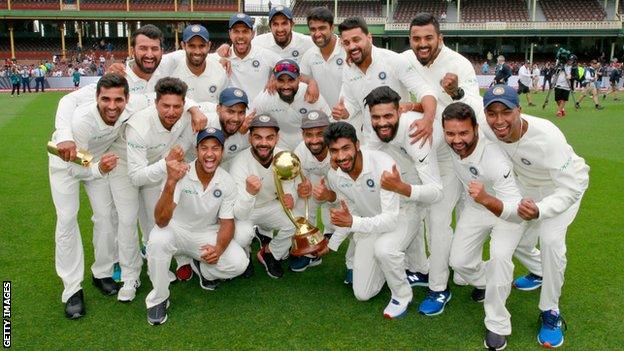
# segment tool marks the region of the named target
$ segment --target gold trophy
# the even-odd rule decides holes
[[[284,201],[284,193],[282,185],[282,181],[293,180],[299,176],[303,182],[306,179],[301,170],[301,163],[298,157],[293,153],[289,151],[281,151],[275,155],[272,163],[272,167],[278,198],[286,214],[297,229],[292,239],[292,245],[290,253],[294,256],[302,256],[316,253],[324,249],[327,245],[327,241],[319,229],[312,225],[309,221],[309,206],[307,197],[305,200],[305,217],[294,217],[291,210],[286,207]]]
[[[90,164],[93,159],[93,155],[88,152],[89,151],[83,150],[78,150],[75,158],[72,162],[85,167],[89,167]],[[60,157],[56,144],[51,141],[50,140],[47,144],[48,153],[55,155]]]

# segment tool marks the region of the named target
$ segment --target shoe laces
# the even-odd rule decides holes
[[[438,299],[440,294],[443,294],[443,292],[438,292],[430,290],[429,290],[426,297],[426,300],[432,300],[434,301]]]
[[[567,324],[561,315],[552,313],[552,311],[546,311],[540,314],[540,319],[544,326],[552,330],[563,327],[565,331],[567,329]]]
[[[539,280],[541,281],[542,279],[543,278],[533,273],[529,273],[527,276],[528,279],[533,280]]]

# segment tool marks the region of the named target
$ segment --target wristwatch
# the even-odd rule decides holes
[[[460,87],[457,89],[457,93],[453,96],[451,96],[452,100],[459,100],[463,98],[465,94],[464,90]]]

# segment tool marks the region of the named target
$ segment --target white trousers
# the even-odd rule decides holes
[[[415,230],[414,237],[406,251],[406,268],[412,272],[419,272],[425,274],[429,273],[429,260],[426,253],[425,236],[424,219],[429,208],[418,206],[414,206],[415,210],[411,213],[405,214],[412,219]]]
[[[567,262],[565,241],[568,226],[572,223],[580,207],[581,198],[559,216],[543,220],[531,221],[514,255],[530,272],[542,277],[542,283],[539,306],[540,310],[545,311],[559,308],[559,300],[564,282],[564,275]],[[535,248],[539,241],[539,249]]]
[[[190,232],[183,229],[172,222],[165,228],[154,227],[150,234],[150,238],[147,247],[148,271],[153,287],[146,299],[147,308],[155,306],[169,298],[169,266],[174,255],[181,254],[200,261],[200,272],[207,280],[230,279],[243,273],[248,265],[249,260],[243,249],[233,239],[215,264],[208,264],[201,259],[201,246],[208,244],[216,245],[218,227],[208,228],[206,232]]]
[[[257,225],[262,232],[273,239],[269,242],[269,249],[277,261],[288,257],[291,244],[291,239],[295,232],[294,224],[290,220],[285,213],[280,203],[276,200],[264,206],[253,208],[250,215],[249,220],[253,225]],[[274,230],[278,231],[274,237],[273,234]]]
[[[402,208],[397,228],[393,231],[379,234],[369,234],[353,233],[353,289],[356,300],[365,301],[377,295],[386,282],[394,299],[404,303],[412,300],[412,289],[407,281],[405,269],[405,251],[415,235],[414,221],[407,216]]]
[[[74,294],[80,290],[84,275],[84,251],[77,218],[80,202],[80,181],[70,176],[65,168],[53,166],[56,160],[50,160],[49,175],[52,197],[55,206],[57,219],[55,230],[55,265],[57,274],[62,280],[64,287],[61,299],[64,304]],[[114,217],[113,213],[114,209],[112,197],[107,179],[98,179],[83,182],[92,208],[94,260],[91,270],[95,278],[104,278],[112,276],[116,255]]]
[[[485,288],[484,308],[485,312],[485,325],[487,329],[500,335],[511,335],[511,316],[505,306],[511,290],[514,266],[512,257],[525,229],[525,223],[514,223],[502,220],[484,208],[477,208],[473,205],[466,205],[455,229],[450,255],[450,265],[466,282],[478,288]],[[482,259],[483,247],[489,235],[490,239],[490,259],[485,263]]]
[[[327,202],[319,203],[315,200],[313,198],[309,198],[309,215],[308,219],[312,225],[316,226],[318,225],[317,210],[320,206],[321,219],[324,227],[324,234],[329,233],[333,233],[335,229],[333,225],[330,220],[329,212],[330,204]],[[295,212],[296,216],[305,216],[305,203],[303,199],[299,199],[296,204],[295,208]]]

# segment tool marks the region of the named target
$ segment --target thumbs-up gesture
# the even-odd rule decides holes
[[[301,198],[307,198],[311,195],[312,191],[312,185],[309,179],[304,179],[306,180],[298,184],[297,189],[298,196]]]
[[[338,227],[346,227],[348,228],[352,226],[353,222],[353,218],[345,201],[341,200],[339,208],[330,208],[330,217],[332,224]]]
[[[184,152],[181,146],[177,145],[176,144],[169,152],[165,159],[167,161],[166,162],[174,160],[181,161],[185,160],[184,159]]]
[[[314,186],[312,192],[313,197],[319,202],[324,202],[328,201],[331,202],[335,201],[335,193],[329,189],[327,187],[325,183],[325,178],[321,178],[320,182],[319,184]]]
[[[383,171],[381,178],[381,187],[385,190],[394,192],[399,193],[404,184],[401,179],[400,173],[397,168],[396,164],[397,163],[393,164],[391,172]]]
[[[335,120],[339,120],[348,119],[349,117],[349,113],[345,106],[343,97],[340,97],[338,104],[333,107],[332,110],[332,116]]]

